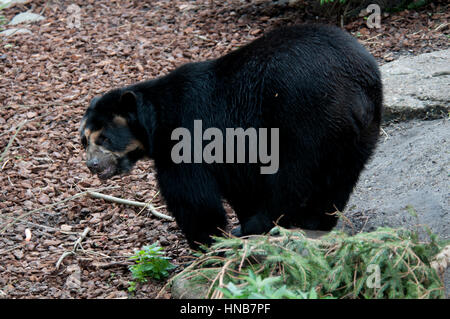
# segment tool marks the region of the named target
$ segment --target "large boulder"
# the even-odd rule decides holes
[[[408,120],[413,118],[428,119],[435,119],[447,115],[450,110],[450,49],[428,53],[412,57],[403,57],[382,66],[381,70],[384,88],[385,120],[397,119],[404,120]]]
[[[384,128],[385,134],[381,139],[375,154],[363,172],[344,213],[346,218],[340,220],[338,227],[343,227],[351,231],[371,231],[380,226],[385,226],[397,228],[402,227],[413,229],[417,226],[425,225],[441,238],[450,239],[450,180],[449,176],[450,160],[450,124],[448,119],[441,119],[432,121],[415,121],[390,125]],[[447,295],[450,296],[450,269],[446,271],[445,280]],[[426,231],[420,231],[422,237],[427,238]],[[346,225],[346,220],[351,222]]]

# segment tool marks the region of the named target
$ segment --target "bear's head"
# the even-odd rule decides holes
[[[142,127],[139,123],[137,115],[138,99],[137,95],[132,91],[119,89],[113,90],[100,97],[94,97],[81,122],[80,131],[81,142],[86,152],[86,163],[91,172],[98,175],[100,179],[104,180],[116,175],[130,171],[134,164],[140,159],[149,154],[146,149],[147,139]]]

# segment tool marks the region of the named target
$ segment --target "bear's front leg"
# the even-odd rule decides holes
[[[275,223],[269,218],[268,214],[264,213],[258,213],[251,216],[249,218],[243,219],[241,214],[237,210],[236,212],[240,221],[240,225],[233,229],[230,233],[234,236],[239,237],[250,235],[257,235],[267,233],[275,226]]]
[[[210,245],[212,241],[211,235],[221,236],[221,230],[225,230],[226,224],[226,214],[222,204],[220,191],[214,178],[202,165],[194,164],[176,164],[158,169],[158,178],[161,194],[165,199],[168,209],[174,216],[178,225],[184,233],[189,244],[193,249],[198,248],[199,244],[203,244]]]

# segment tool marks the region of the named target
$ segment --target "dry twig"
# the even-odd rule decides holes
[[[174,218],[173,217],[163,214],[157,211],[155,207],[149,203],[145,203],[141,202],[133,201],[107,195],[100,193],[92,191],[88,191],[89,196],[106,200],[122,204],[135,206],[142,207],[147,207],[153,215],[173,222]]]
[[[80,236],[75,242],[71,251],[65,251],[58,260],[56,264],[56,269],[59,269],[60,264],[61,264],[65,257],[75,254],[78,248],[82,248],[81,243],[87,235],[89,233],[90,229],[89,227],[86,227],[82,234]]]
[[[15,139],[17,135],[20,131],[22,128],[28,121],[23,121],[23,122],[19,124],[15,133],[11,138],[8,143],[1,155],[0,158],[0,162],[2,162],[12,144]]]
[[[18,221],[32,214],[45,209],[51,208],[58,205],[63,203],[85,195],[91,191],[87,190],[82,192],[55,203],[47,205],[44,206],[37,209],[32,210],[28,212],[24,213],[19,216],[15,218],[0,230],[0,234],[4,233],[8,227],[14,224]],[[97,189],[98,190],[103,190],[105,189],[116,188],[116,187],[107,186],[109,187],[105,187]]]

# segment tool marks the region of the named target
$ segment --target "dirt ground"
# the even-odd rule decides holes
[[[85,196],[73,197],[89,188],[103,188],[102,193],[142,202],[152,202],[162,213],[169,214],[160,195],[151,162],[140,162],[129,175],[115,178],[103,183],[90,174],[84,163],[84,153],[80,145],[78,133],[79,122],[91,98],[112,88],[163,75],[184,63],[218,57],[256,38],[264,32],[277,26],[327,20],[310,15],[307,10],[278,5],[272,1],[186,1],[138,1],[90,0],[86,1],[34,1],[30,4],[18,5],[1,12],[9,20],[18,13],[29,10],[44,15],[46,19],[31,26],[32,35],[18,35],[0,40],[0,153],[5,155],[0,164],[0,298],[154,298],[165,282],[150,280],[148,284],[140,284],[133,295],[127,291],[131,277],[128,258],[136,248],[159,241],[179,271],[190,258],[191,253],[183,236],[175,223],[157,218],[141,208],[111,203]],[[436,1],[417,11],[411,10],[383,16],[380,29],[368,29],[362,17],[344,26],[367,47],[381,64],[392,60],[401,55],[415,54],[448,48],[450,11],[446,1]],[[76,254],[65,257],[57,270],[56,264],[65,251],[70,251],[80,235],[88,226],[90,230]],[[81,9],[78,27],[69,28],[68,24],[74,16],[66,8],[75,2]],[[31,241],[24,241],[26,228],[31,230]],[[161,298],[170,298],[170,293],[164,293]]]

